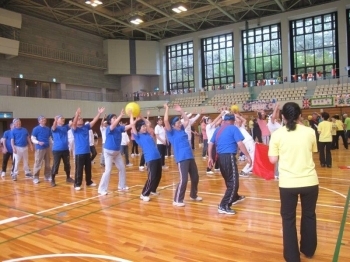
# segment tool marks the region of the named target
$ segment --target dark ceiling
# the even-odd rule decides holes
[[[299,9],[330,2],[338,2],[335,0],[189,0],[185,1],[144,0],[101,0],[103,4],[95,8],[85,4],[85,0],[0,0],[0,7],[10,10],[50,21],[109,39],[128,39],[151,40],[159,40],[234,23]],[[185,2],[189,10],[183,13],[177,14],[171,10],[172,5],[177,2]],[[142,15],[145,22],[137,26],[132,25],[129,21],[130,17],[136,13]]]

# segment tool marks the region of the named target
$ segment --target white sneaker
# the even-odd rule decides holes
[[[171,157],[174,157],[174,155],[171,155]]]
[[[219,169],[214,169],[215,172],[219,172],[221,170]]]
[[[118,187],[118,191],[128,191],[129,189],[129,187],[127,186],[123,187],[125,188]]]
[[[195,198],[190,198],[191,200],[196,201],[202,201],[203,198],[198,196]]]
[[[81,187],[76,187],[74,188],[76,191],[80,191],[81,189]]]
[[[144,171],[145,167],[143,166],[139,166],[139,171]]]
[[[169,169],[169,166],[162,166],[162,169]]]
[[[214,174],[214,172],[210,170],[210,171],[205,172],[208,174]]]
[[[39,184],[40,183],[39,178],[34,178],[33,181],[34,184]]]
[[[108,194],[108,192],[106,191],[102,192],[99,192],[99,195],[104,196]]]
[[[86,185],[90,187],[94,187],[98,184],[94,183],[91,183],[93,184],[88,185]]]
[[[149,202],[150,201],[150,197],[148,196],[143,196],[141,193],[140,198],[141,199],[146,202]]]
[[[1,177],[5,177],[5,172],[2,172],[1,175]]]
[[[201,158],[205,159],[208,157],[205,156]]]
[[[181,202],[175,202],[174,200],[173,204],[174,206],[183,207],[185,206],[185,203]]]
[[[160,193],[158,192],[152,192],[149,194],[154,195],[160,195]]]
[[[168,158],[167,154],[165,157],[166,158]]]
[[[132,165],[134,164],[130,163],[125,165],[128,167],[134,166]]]
[[[134,158],[135,156],[135,154],[131,154],[131,157]]]

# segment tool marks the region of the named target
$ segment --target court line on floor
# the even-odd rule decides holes
[[[107,259],[111,261],[122,262],[132,262],[129,260],[123,259],[121,258],[103,255],[91,254],[82,254],[76,253],[78,254],[73,253],[69,253],[67,254],[50,254],[33,256],[18,258],[6,260],[3,260],[3,262],[12,262],[25,261],[35,259],[51,258],[64,257],[85,257],[92,258]]]

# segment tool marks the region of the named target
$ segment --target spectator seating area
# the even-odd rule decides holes
[[[313,97],[315,98],[328,96],[332,96],[345,94],[349,94],[350,92],[350,84],[349,86],[346,82],[345,84],[339,85],[335,84],[327,85],[321,85],[316,87]]]
[[[199,96],[183,97],[177,98],[168,104],[170,108],[176,104],[180,105],[182,107],[196,107],[202,104],[207,98],[207,96],[205,95],[201,95]]]
[[[288,100],[302,100],[306,93],[307,89],[307,87],[298,87],[294,88],[288,88],[278,89],[262,90],[256,99],[261,100],[268,100],[275,99],[283,101]]]
[[[229,93],[217,94],[211,98],[208,102],[208,105],[216,106],[225,105],[241,104],[251,99],[250,96],[249,92],[237,92],[233,93]]]

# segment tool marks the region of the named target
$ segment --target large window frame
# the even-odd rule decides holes
[[[348,52],[348,67],[350,64],[350,9],[347,9],[346,13],[347,15],[347,40],[348,46],[347,44]],[[348,75],[350,78],[350,70],[348,70]]]
[[[247,83],[250,86],[254,86],[261,83],[266,84],[273,84],[282,79],[282,57],[281,34],[281,23],[269,25],[250,29],[242,30],[242,42],[243,64],[243,81]]]
[[[318,79],[335,77],[339,76],[339,58],[337,24],[337,13],[335,12],[324,14],[290,21],[290,25],[291,65],[291,71],[292,81],[309,81]]]
[[[214,36],[201,39],[201,45],[202,53],[201,51],[202,67],[202,81],[203,85],[206,90],[221,89],[226,89],[226,87],[233,87],[235,82],[234,59],[234,52],[233,33],[229,33],[221,35]]]
[[[167,86],[167,91],[171,93],[187,93],[195,91],[194,72],[193,44],[193,41],[185,42],[167,46],[166,49],[166,54]]]

